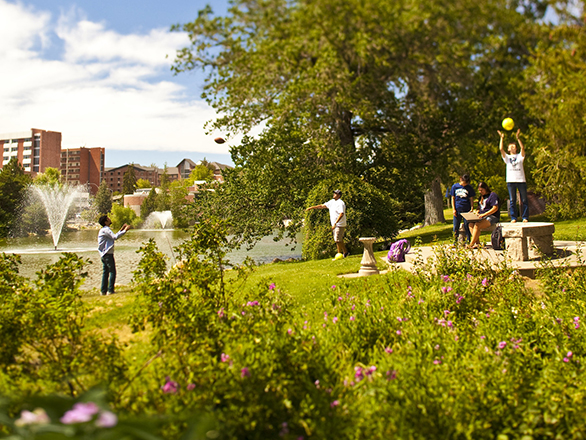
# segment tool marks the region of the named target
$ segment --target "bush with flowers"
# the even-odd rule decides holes
[[[555,269],[545,263],[539,275],[543,287],[538,291],[527,289],[525,279],[505,264],[496,269],[470,251],[438,247],[435,258],[413,275],[401,271],[355,280],[337,279],[326,291],[312,292],[313,300],[291,297],[270,279],[245,279],[251,268],[226,273],[229,242],[222,222],[203,223],[196,227],[191,240],[181,249],[184,261],[159,278],[145,276],[136,285],[137,298],[132,320],[136,331],[144,331],[151,340],[146,358],[129,366],[130,374],[116,384],[106,384],[109,407],[97,406],[118,416],[119,424],[131,418],[159,423],[153,433],[164,438],[195,438],[196,415],[209,414],[212,420],[200,438],[253,439],[281,438],[285,439],[458,438],[466,439],[581,438],[586,430],[585,413],[584,357],[586,341],[582,324],[586,316],[586,270]],[[12,419],[37,420],[34,407],[13,409]],[[14,435],[17,425],[0,421]],[[91,415],[92,430],[102,409]],[[154,247],[145,258],[157,255]],[[66,417],[63,409],[56,420]]]

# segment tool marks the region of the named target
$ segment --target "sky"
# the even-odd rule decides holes
[[[228,0],[91,0],[0,0],[0,133],[19,132],[35,128],[62,132],[62,148],[106,147],[106,167],[117,167],[131,162],[147,166],[153,164],[175,166],[185,157],[196,161],[203,159],[232,164],[229,153],[230,142],[218,146],[212,139],[225,134],[217,132],[206,134],[203,123],[216,117],[214,111],[200,97],[204,82],[204,73],[190,72],[174,76],[170,68],[176,50],[188,44],[187,34],[169,31],[171,24],[191,22],[209,1],[215,13],[225,13]]]

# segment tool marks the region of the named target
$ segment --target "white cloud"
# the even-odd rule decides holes
[[[226,144],[220,146],[212,142],[213,137],[205,134],[203,124],[214,117],[214,111],[198,98],[189,96],[190,91],[169,79],[161,80],[169,69],[175,50],[187,44],[186,35],[155,28],[147,34],[123,35],[108,29],[102,24],[89,21],[76,12],[61,16],[56,20],[47,12],[34,10],[22,4],[0,0],[0,100],[0,133],[26,130],[33,127],[62,132],[64,149],[80,146],[103,146],[108,149],[175,150],[226,154],[228,150]],[[63,53],[49,61],[44,54],[51,40],[63,49]]]

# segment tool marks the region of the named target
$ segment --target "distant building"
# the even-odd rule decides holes
[[[87,185],[91,194],[95,195],[103,178],[105,159],[105,148],[100,147],[90,148],[81,147],[79,148],[61,150],[61,160],[60,169],[63,180],[68,183],[75,184]]]
[[[130,164],[126,164],[115,168],[105,168],[103,176],[111,191],[115,191],[122,192],[123,188],[123,177]],[[156,187],[160,185],[159,174],[159,169],[156,167],[146,167],[141,165],[133,164],[136,179],[144,179],[150,182],[152,187]]]
[[[203,164],[203,161],[198,161],[197,163],[191,160],[186,158],[184,159],[177,165],[178,173],[181,179],[187,179],[195,167]],[[223,171],[228,168],[232,168],[230,166],[216,162],[208,162],[208,165],[211,166],[212,171],[214,180],[221,182],[225,181],[224,180],[223,175]]]
[[[60,169],[61,159],[61,144],[62,136],[60,132],[48,131],[34,128],[29,131],[0,134],[0,144],[3,148],[3,152],[2,169],[12,158],[16,158],[20,164],[22,164],[26,173],[34,176],[38,173],[42,173],[49,167]]]

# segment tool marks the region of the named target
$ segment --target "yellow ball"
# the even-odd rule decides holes
[[[343,254],[341,253],[337,253],[335,256],[334,260],[338,260],[343,258]]]
[[[514,122],[512,118],[505,118],[502,122],[502,124],[503,128],[509,131],[513,129],[514,127]]]

